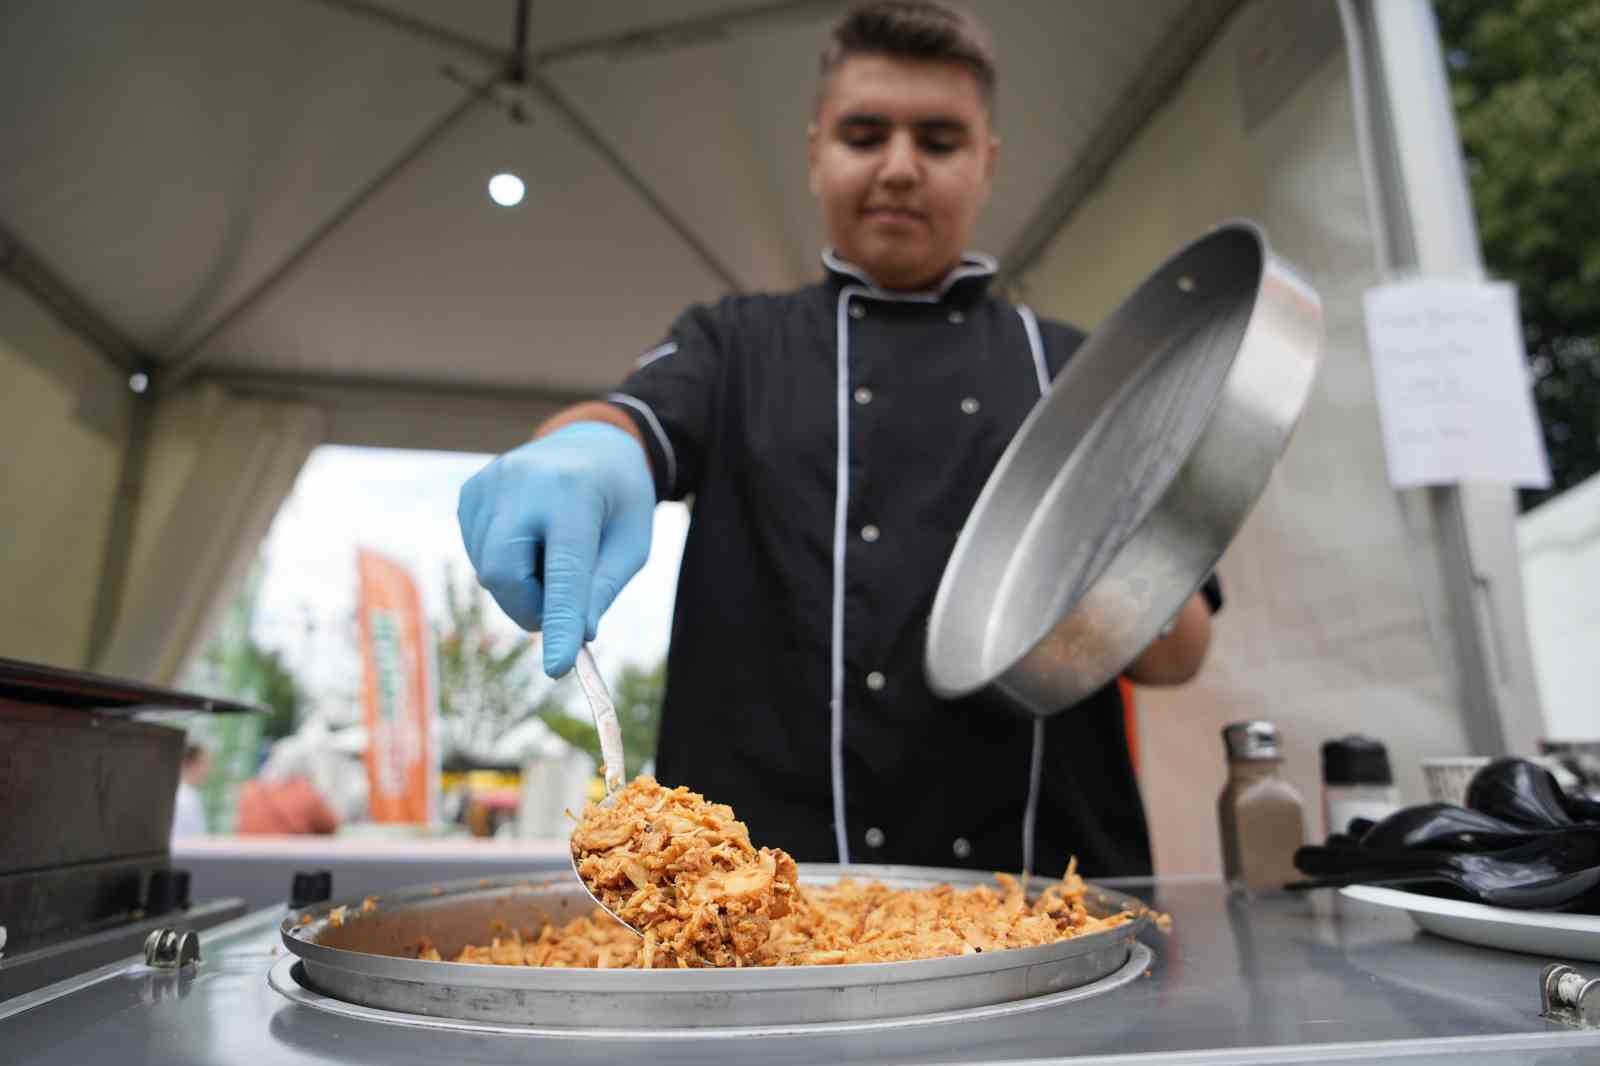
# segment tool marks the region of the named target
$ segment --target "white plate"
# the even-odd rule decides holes
[[[1340,894],[1359,901],[1407,911],[1419,927],[1435,935],[1472,944],[1560,959],[1600,961],[1600,916],[1508,909],[1384,888],[1358,885],[1343,888]]]

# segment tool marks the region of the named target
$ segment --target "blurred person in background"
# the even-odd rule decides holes
[[[246,782],[240,791],[236,824],[236,833],[251,835],[331,835],[338,830],[339,821],[310,780],[300,775],[274,779],[262,776]]]
[[[276,741],[258,776],[244,784],[239,796],[236,832],[243,834],[334,834],[344,824],[362,817],[366,804],[366,772],[359,759],[351,755],[323,722],[313,719],[304,724],[296,733]]]
[[[200,743],[188,742],[183,753],[171,835],[175,838],[206,834],[208,830],[202,792],[212,768],[212,757],[210,751]]]

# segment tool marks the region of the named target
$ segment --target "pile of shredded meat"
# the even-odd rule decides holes
[[[571,839],[578,874],[600,902],[643,935],[641,962],[646,968],[656,964],[658,952],[671,964],[693,966],[740,966],[752,961],[770,939],[773,922],[790,913],[796,891],[797,872],[794,860],[783,850],[753,847],[745,824],[736,820],[730,806],[710,803],[685,787],[667,789],[646,775],[629,783],[604,804],[589,803]]]
[[[539,930],[496,930],[488,946],[465,946],[451,961],[511,965],[591,968],[818,965],[900,961],[1038,946],[1126,924],[1138,917],[1134,912],[1092,917],[1085,906],[1085,884],[1071,864],[1062,880],[1048,886],[1031,903],[1015,878],[997,874],[996,885],[903,889],[845,879],[831,885],[798,885],[794,861],[782,850],[755,847],[729,807],[710,803],[685,788],[668,789],[642,776],[617,793],[613,804],[588,806],[572,839],[580,877],[603,903],[644,933],[637,936],[601,910]],[[441,954],[425,939],[417,948],[418,957],[439,962]]]

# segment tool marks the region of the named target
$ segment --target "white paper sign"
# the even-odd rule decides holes
[[[1364,299],[1366,326],[1375,374],[1380,417],[1391,483],[1397,488],[1469,481],[1510,483],[1526,487],[1547,487],[1550,483],[1549,466],[1537,425],[1514,289],[1510,284],[1447,280],[1415,280],[1368,289]]]

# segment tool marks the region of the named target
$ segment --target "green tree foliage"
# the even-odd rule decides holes
[[[630,664],[624,667],[618,680],[610,686],[622,733],[627,776],[637,775],[654,758],[665,685],[665,659],[651,669],[642,669]],[[541,711],[542,720],[559,736],[573,746],[591,755],[599,763],[601,758],[598,736],[588,716],[580,717],[560,706]]]
[[[473,583],[458,584],[448,567],[445,574],[446,618],[436,626],[439,708],[443,725],[445,757],[487,758],[498,740],[521,722],[559,710],[562,702],[546,681],[543,692],[536,697],[543,678],[532,655],[532,641],[493,632],[488,625],[486,597]]]
[[[1435,0],[1485,257],[1490,273],[1518,285],[1525,336],[1554,483],[1549,491],[1523,493],[1528,507],[1600,471],[1600,0]]]
[[[542,673],[533,641],[490,630],[488,600],[474,584],[459,583],[446,571],[446,618],[436,625],[440,711],[444,726],[446,757],[487,759],[498,741],[518,725],[537,717],[560,739],[600,761],[599,741],[586,708],[571,681],[551,682]],[[665,661],[648,670],[625,666],[619,678],[608,679],[622,731],[629,774],[638,773],[654,756],[665,677]]]
[[[253,633],[263,566],[258,558],[238,596],[226,608],[223,620],[184,683],[202,691],[259,705],[268,711],[261,724],[263,738],[275,739],[289,735],[297,727],[305,702],[304,690],[278,651],[260,645]]]
[[[559,687],[543,675],[533,641],[491,632],[488,623],[488,601],[478,587],[468,583],[464,592],[448,570],[445,574],[445,621],[438,628],[438,708],[445,724],[445,754],[485,759],[500,737],[529,719],[540,719],[556,735],[600,763],[600,742],[586,705],[570,707],[571,687],[563,680]],[[619,679],[609,679],[630,776],[656,757],[656,732],[661,721],[661,697],[666,689],[667,665],[664,659],[652,669],[625,666]]]

